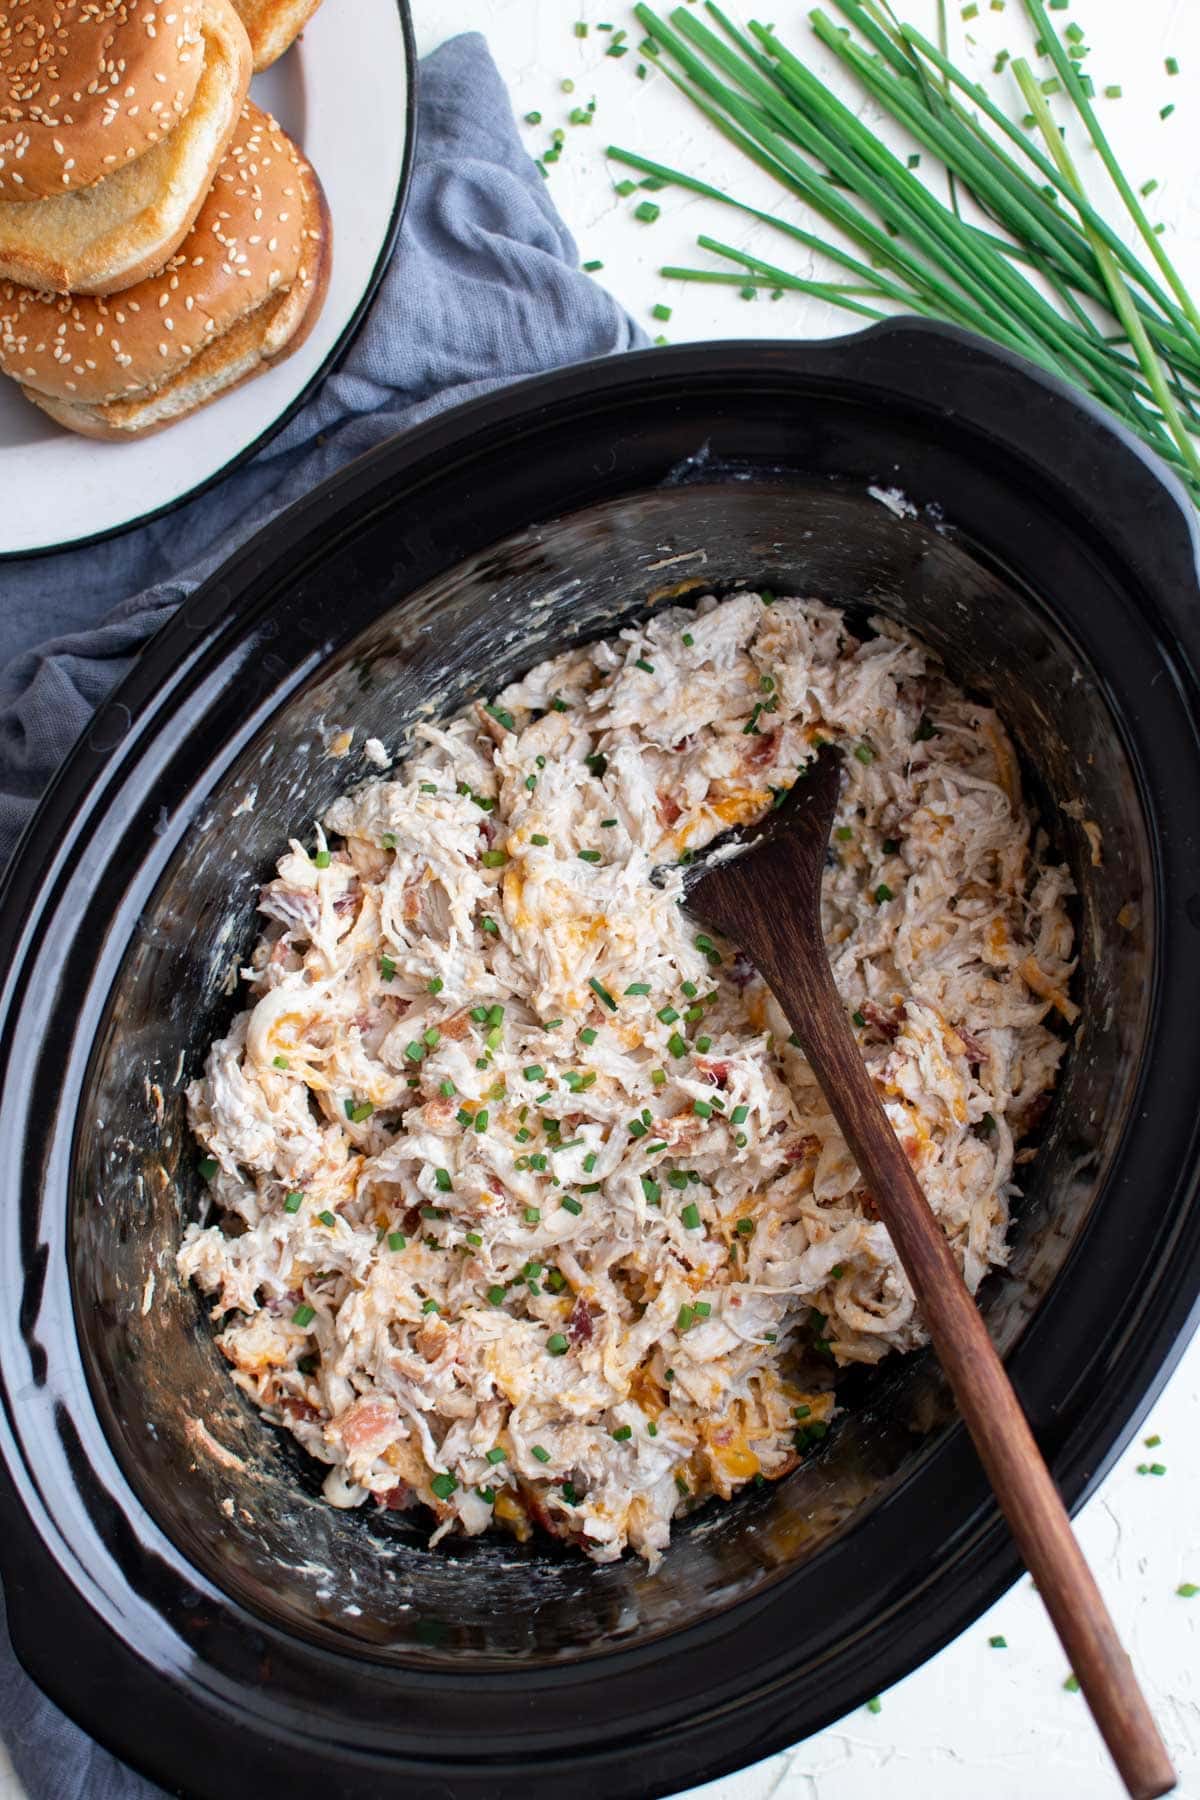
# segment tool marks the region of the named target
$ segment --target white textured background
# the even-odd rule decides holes
[[[663,263],[697,267],[711,262],[694,244],[703,231],[804,276],[816,272],[800,247],[708,200],[667,191],[656,195],[663,215],[650,227],[631,218],[633,202],[615,197],[602,152],[613,141],[771,207],[780,191],[700,119],[663,79],[636,80],[637,54],[608,60],[603,33],[575,40],[572,22],[608,20],[641,37],[623,0],[412,0],[421,52],[461,29],[483,30],[512,91],[516,111],[541,110],[543,124],[525,129],[530,148],[540,152],[556,124],[567,128],[567,145],[550,178],[555,200],[576,234],[583,258],[603,260],[602,279],[652,334],[661,331],[673,341],[749,335],[817,336],[848,328],[847,317],[802,296],[743,302],[735,290],[665,282],[656,272]],[[859,1711],[794,1749],[698,1791],[706,1800],[925,1800],[1105,1800],[1121,1791],[1079,1696],[1062,1690],[1067,1667],[1028,1581],[1023,1581],[943,1653],[884,1696],[879,1714]],[[1136,1440],[1080,1517],[1080,1534],[1174,1755],[1185,1800],[1200,1800],[1200,1600],[1176,1597],[1179,1583],[1200,1580],[1200,1340],[1195,1342],[1142,1430],[1163,1440],[1149,1452]],[[1158,178],[1148,211],[1167,225],[1166,243],[1193,286],[1200,285],[1200,0],[1074,0],[1069,14],[1086,28],[1096,86],[1119,81],[1125,97],[1096,104],[1134,183]],[[950,0],[951,27],[961,59],[985,75],[997,49],[1029,50],[1020,0],[961,25],[959,0]],[[810,42],[804,4],[789,0],[753,7],[726,0],[735,19],[765,13],[794,48]],[[933,35],[934,0],[896,0],[898,12]],[[567,111],[595,96],[598,110],[592,128],[566,127]],[[1098,198],[1104,195],[1095,157],[1081,149],[1080,162]],[[16,1778],[0,1765],[0,1800],[22,1800]],[[1162,1478],[1137,1474],[1136,1465],[1157,1460],[1167,1466]],[[669,324],[651,320],[655,301],[673,307]],[[1168,79],[1163,60],[1176,55],[1182,72]],[[1007,1651],[988,1648],[993,1634],[1006,1636]],[[350,11],[369,0],[327,0]],[[1167,122],[1157,115],[1169,100],[1177,110]],[[838,79],[839,92],[858,105],[852,89]]]

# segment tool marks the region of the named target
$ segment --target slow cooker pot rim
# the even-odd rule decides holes
[[[158,708],[155,704],[155,683],[165,683],[173,698],[200,656],[225,633],[243,637],[254,629],[255,608],[238,616],[239,598],[270,569],[298,519],[293,512],[255,540],[203,590],[203,602],[186,622],[177,620],[147,651],[143,661],[107,709],[127,707],[128,726],[114,750],[103,749],[103,738],[75,754],[39,817],[49,842],[62,844],[84,815],[100,818],[103,803],[117,804],[120,771],[134,760],[140,745],[152,738]],[[303,509],[309,545],[338,517],[353,531],[359,501],[388,487],[429,459],[473,439],[475,421],[501,422],[520,412],[523,404],[549,405],[561,395],[588,392],[588,385],[611,387],[624,378],[625,364],[604,364],[534,382],[436,421],[406,440],[382,448],[344,472]],[[972,1565],[959,1561],[954,1584],[965,1590],[952,1605],[933,1609],[918,1651],[923,1656],[961,1628],[964,1604],[971,1611],[1005,1586],[1015,1566],[1012,1551],[994,1520],[976,1520],[971,1536]],[[883,327],[828,347],[766,346],[735,346],[729,348],[732,363],[759,369],[773,358],[785,373],[825,375],[848,344],[862,345],[864,338],[928,337],[928,327]],[[53,851],[30,837],[24,841],[22,875],[8,886],[0,943],[20,938],[28,947],[36,918],[31,909],[40,881],[44,897],[57,885]],[[1169,1307],[1159,1316],[1153,1342],[1162,1350],[1175,1337],[1175,1354],[1183,1348],[1178,1333],[1194,1301],[1195,1277],[1189,1286],[1182,1271]],[[1076,1498],[1098,1478],[1095,1433],[1089,1443],[1069,1442],[1057,1462],[1070,1461],[1063,1487]],[[30,1630],[29,1612],[21,1603],[21,1588],[9,1565],[19,1648],[24,1633],[31,1660],[47,1672],[51,1666],[34,1647],[42,1633]],[[45,1551],[15,1505],[15,1492],[8,1486],[3,1495],[15,1524],[5,1562],[21,1538],[34,1561],[47,1562]],[[701,379],[714,361],[710,350],[657,352],[666,373],[682,364]],[[723,1762],[720,1749],[709,1747],[709,1760],[690,1767],[689,1779],[733,1765],[741,1752]],[[1016,359],[980,349],[964,334],[934,333],[958,341],[973,354],[1020,369]],[[1139,447],[1125,440],[1124,449],[1132,448],[1161,495],[1159,476]],[[110,765],[110,779],[87,793],[97,763]],[[1186,513],[1183,521],[1191,530],[1193,561],[1185,573],[1194,593],[1194,526]],[[1105,436],[1125,439],[1097,414],[1094,421]],[[89,1614],[87,1634],[103,1641],[103,1628]],[[954,1461],[968,1469],[972,1459],[961,1442]],[[886,1674],[886,1661],[874,1680],[895,1679],[896,1668]],[[648,357],[638,359],[643,366],[639,386],[649,379]],[[64,835],[54,838],[48,827],[56,817]],[[16,1451],[5,1421],[6,1451]],[[15,928],[14,901],[21,906],[21,924]],[[8,1048],[13,1019],[7,1020],[4,1041]],[[1137,1406],[1139,1418],[1153,1397],[1148,1396]],[[1076,410],[1077,397],[1057,388]],[[87,1721],[105,1735],[103,1719]],[[1178,504],[1182,491],[1172,486],[1171,498]],[[716,1721],[711,1722],[708,1736],[719,1735]],[[1108,1434],[1108,1457],[1117,1454]],[[12,991],[11,972],[5,984]]]

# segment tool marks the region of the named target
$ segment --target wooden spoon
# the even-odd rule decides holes
[[[924,1322],[1003,1513],[1044,1601],[1090,1708],[1130,1795],[1143,1800],[1172,1791],[1176,1775],[1098,1588],[1075,1539],[1067,1514],[994,1346],[866,1070],[830,968],[820,917],[821,884],[840,783],[840,752],[826,744],[784,801],[758,828],[746,850],[714,862],[699,861],[685,876],[685,904],[690,912],[746,950],[780,1002],[870,1191],[911,1282]]]

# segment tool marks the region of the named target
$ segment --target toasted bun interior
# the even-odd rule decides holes
[[[195,227],[165,272],[112,299],[57,298],[0,288],[0,370],[21,382],[27,396],[60,422],[87,435],[124,441],[164,427],[297,350],[318,318],[326,291],[331,255],[331,226],[323,193],[314,171],[272,118],[249,102]]]
[[[194,55],[200,74],[191,106],[174,130],[153,148],[90,186],[29,203],[0,202],[0,276],[32,287],[61,293],[106,294],[131,286],[169,260],[193,223],[238,121],[251,74],[250,42],[229,0],[202,0],[201,44]]]
[[[250,36],[256,72],[266,68],[286,51],[320,4],[320,0],[233,0]]]
[[[0,200],[29,201],[87,186],[162,142],[189,109],[201,74],[200,0],[2,0],[0,7]]]

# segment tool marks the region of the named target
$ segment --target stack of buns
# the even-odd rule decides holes
[[[299,348],[319,315],[328,279],[332,232],[320,182],[294,142],[246,96],[252,72],[282,53],[318,0],[0,0],[0,370],[53,419],[83,434],[123,442],[183,417]]]

